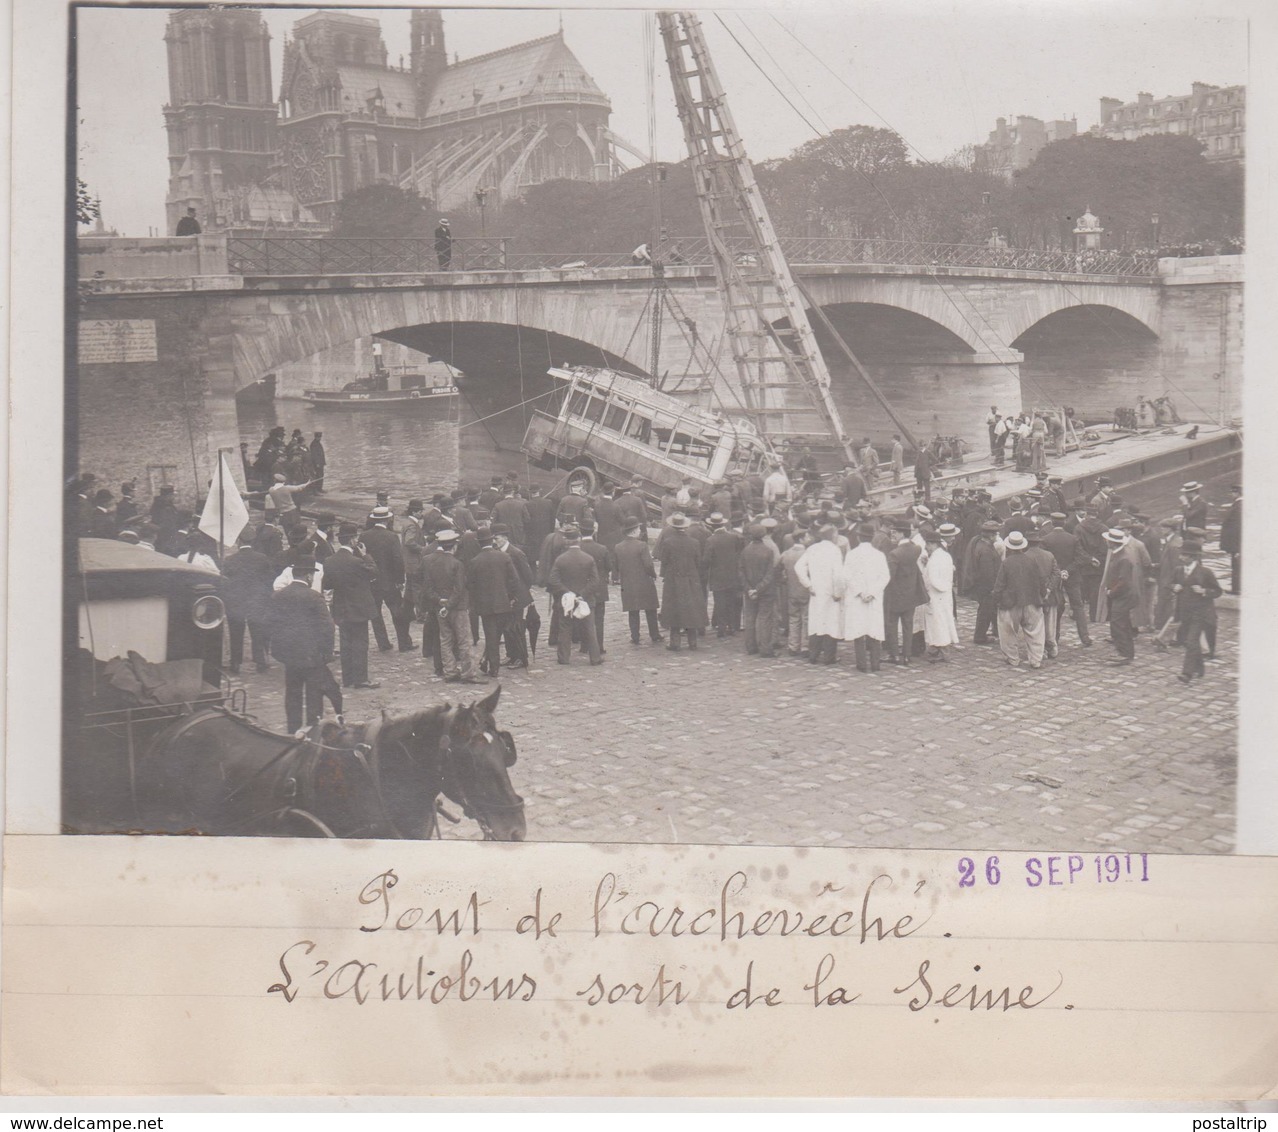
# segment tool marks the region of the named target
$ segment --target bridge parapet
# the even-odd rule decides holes
[[[186,275],[300,276],[307,277],[417,275],[451,272],[554,272],[651,271],[649,264],[635,264],[631,252],[523,252],[511,237],[453,239],[447,269],[442,269],[433,239],[386,239],[282,236],[213,236],[149,239],[89,237],[79,239],[81,278],[170,278]],[[794,269],[817,268],[902,271],[920,275],[972,271],[1010,277],[1062,276],[1152,280],[1167,274],[1154,257],[1095,251],[1078,253],[896,240],[813,238],[781,238],[782,249]],[[664,268],[673,273],[685,268],[710,270],[712,260],[706,239],[672,239],[663,247]],[[734,251],[747,266],[752,253],[744,239]]]

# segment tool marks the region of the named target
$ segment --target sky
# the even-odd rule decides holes
[[[1080,132],[1095,124],[1102,95],[1133,101],[1140,90],[1158,97],[1186,93],[1194,80],[1228,86],[1248,80],[1248,25],[1241,8],[1227,0],[1072,0],[863,0],[839,6],[793,0],[767,8],[702,10],[706,38],[748,153],[756,161],[783,156],[817,134],[856,123],[895,128],[920,159],[939,160],[964,145],[984,141],[998,117],[1076,118]],[[104,221],[127,236],[163,232],[167,169],[162,107],[168,97],[163,8],[89,8],[80,8],[78,54],[79,156],[81,175],[102,200]],[[645,54],[645,44],[659,44],[652,12],[611,9],[462,9],[444,10],[446,47],[465,58],[552,33],[562,19],[566,42],[612,101],[612,130],[649,152],[648,86],[654,88],[655,152],[659,160],[678,161],[686,157],[662,52]],[[338,8],[379,18],[391,62],[408,56],[408,9]],[[272,84],[278,96],[283,37],[313,7],[275,8],[251,5],[263,11],[272,34]]]

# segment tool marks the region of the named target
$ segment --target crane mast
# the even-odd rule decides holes
[[[699,204],[726,310],[727,327],[745,409],[766,437],[838,444],[847,458],[855,461],[855,452],[830,393],[830,376],[815,339],[800,292],[786,263],[705,42],[699,19],[691,12],[658,12],[658,20],[689,155]]]

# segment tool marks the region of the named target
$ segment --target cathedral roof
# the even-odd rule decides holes
[[[385,112],[391,116],[412,117],[417,115],[415,85],[411,74],[376,65],[362,65],[347,63],[340,63],[335,67],[341,82],[343,111],[362,112],[367,109],[367,101],[379,89],[384,99]]]
[[[505,100],[519,97],[563,95],[569,101],[583,95],[604,99],[603,93],[558,34],[551,35],[453,64],[442,74],[431,93],[428,105],[420,109],[421,116],[431,118],[441,115],[481,109]]]

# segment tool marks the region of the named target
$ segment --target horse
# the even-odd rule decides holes
[[[437,800],[442,792],[478,823],[486,840],[523,840],[526,830],[522,799],[515,792],[506,773],[517,757],[512,736],[497,729],[493,717],[501,686],[486,698],[463,706],[446,703],[404,716],[383,715],[370,723],[351,724],[324,719],[302,738],[279,735],[223,708],[202,711],[178,720],[155,737],[139,762],[140,805],[148,831],[250,836],[320,836],[346,838],[424,838],[438,835]]]

